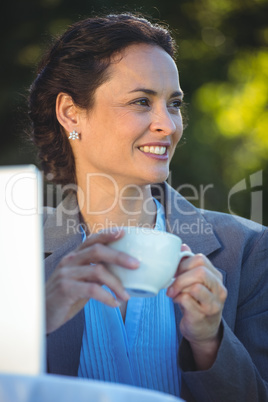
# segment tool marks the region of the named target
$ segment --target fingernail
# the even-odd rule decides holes
[[[171,287],[167,290],[167,296],[171,297],[172,298],[174,294],[174,289],[175,288]]]
[[[128,258],[128,262],[131,266],[135,268],[135,267],[139,267],[140,263],[139,260],[136,259],[136,258],[129,256]]]
[[[118,307],[122,304],[117,300],[114,301],[114,306],[117,307]]]
[[[129,300],[130,298],[130,296],[127,291],[123,291],[123,294],[124,300]]]

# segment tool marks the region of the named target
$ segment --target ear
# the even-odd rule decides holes
[[[68,134],[74,130],[75,130],[79,132],[79,114],[78,107],[75,105],[73,100],[71,96],[65,93],[59,93],[56,100],[56,115],[59,122],[63,127]]]

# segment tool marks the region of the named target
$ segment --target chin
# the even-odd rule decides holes
[[[153,175],[150,177],[148,177],[148,180],[146,180],[145,184],[149,185],[154,184],[161,183],[165,181],[165,179],[166,181],[169,175],[170,174],[166,172],[162,174]]]

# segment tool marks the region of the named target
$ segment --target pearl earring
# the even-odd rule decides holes
[[[68,134],[70,134],[68,138],[71,140],[79,139],[79,136],[78,131],[77,133],[74,129],[73,131]]]

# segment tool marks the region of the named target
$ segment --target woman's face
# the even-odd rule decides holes
[[[161,182],[165,180],[169,173],[169,164],[174,153],[176,146],[182,135],[183,128],[180,107],[182,97],[177,68],[172,58],[160,47],[142,44],[128,46],[120,56],[115,57],[108,69],[109,77],[95,92],[93,108],[81,114],[79,128],[81,135],[80,141],[73,141],[77,172],[99,173],[111,176],[119,186],[130,184],[142,185]]]

